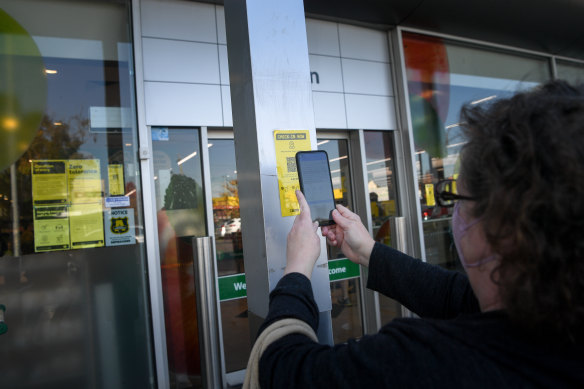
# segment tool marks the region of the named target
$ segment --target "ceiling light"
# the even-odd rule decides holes
[[[473,101],[469,104],[474,105],[479,104],[496,98],[498,96],[494,95],[493,95],[477,100]]]
[[[177,162],[177,166],[178,165],[184,164],[183,163],[197,155],[197,153],[196,151],[194,152]]]

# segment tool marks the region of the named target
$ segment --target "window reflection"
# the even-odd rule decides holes
[[[327,245],[327,253],[329,261],[329,276],[331,280],[330,288],[331,292],[332,308],[331,312],[333,336],[335,343],[344,342],[351,338],[358,338],[363,335],[360,281],[359,279],[360,269],[349,261],[339,248]],[[317,142],[318,149],[326,151],[328,155],[335,202],[353,210],[353,206],[348,141],[344,139],[323,139],[319,138]]]
[[[170,384],[172,388],[189,387],[200,387],[201,373],[197,310],[196,304],[193,249],[192,238],[206,235],[199,130],[191,128],[175,128],[155,127],[151,129],[152,135],[154,175],[161,268]]]
[[[550,78],[548,61],[543,58],[511,55],[503,52],[462,45],[438,38],[405,32],[403,39],[410,107],[414,135],[415,161],[419,184],[418,195],[421,206],[426,256],[426,261],[447,267],[460,269],[452,240],[450,222],[452,209],[437,206],[434,195],[434,185],[443,179],[457,179],[459,171],[459,153],[464,143],[459,121],[460,108],[465,104],[488,104],[496,99],[508,97],[516,91],[532,87]]]

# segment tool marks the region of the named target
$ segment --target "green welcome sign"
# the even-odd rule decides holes
[[[246,286],[245,273],[242,273],[233,275],[220,277],[218,279],[219,295],[220,301],[224,301],[247,297]],[[332,260],[328,262],[329,270],[329,275],[330,281],[337,281],[352,278],[360,277],[360,269],[358,265],[345,258],[343,259]]]

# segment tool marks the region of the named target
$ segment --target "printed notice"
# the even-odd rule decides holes
[[[436,205],[434,193],[434,185],[432,184],[425,184],[426,204],[428,206],[434,206]]]
[[[102,205],[101,202],[92,204],[71,204],[69,214],[70,222],[70,230],[71,248],[75,249],[96,247],[100,247],[104,246],[104,237],[103,220]]]
[[[274,135],[279,193],[282,216],[290,216],[299,214],[299,206],[294,191],[300,189],[295,160],[295,156],[298,151],[310,151],[311,147],[308,130],[275,130]]]
[[[108,172],[109,192],[110,196],[124,195],[124,179],[123,164],[109,164],[108,167]]]
[[[125,209],[116,209],[105,211],[105,229],[106,245],[108,246],[127,245],[136,243],[134,219],[134,208],[129,208]]]
[[[71,204],[96,203],[102,201],[102,189],[101,182],[100,163],[99,159],[89,159],[87,160],[69,160],[67,169],[68,173],[68,178],[69,196]]]
[[[41,252],[61,250],[67,250],[70,248],[69,233],[69,228],[68,207],[65,205],[57,206],[44,206],[34,207],[33,218],[34,216],[34,238],[35,252]]]
[[[68,201],[68,193],[66,169],[67,161],[63,160],[37,160],[31,162],[32,184],[32,191],[33,205],[47,205],[66,204]]]

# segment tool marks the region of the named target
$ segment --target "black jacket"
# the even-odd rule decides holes
[[[379,333],[333,346],[320,345],[301,335],[293,334],[280,339],[267,348],[260,361],[260,383],[262,388],[349,388],[456,387],[473,388],[478,387],[501,388],[543,387],[547,388],[584,387],[584,347],[580,345],[560,345],[552,339],[532,338],[511,324],[504,311],[481,313],[466,276],[424,263],[376,242],[370,259],[368,287],[397,300],[419,315],[422,319],[397,319],[382,327]],[[282,278],[271,294],[269,314],[259,332],[274,321],[286,317],[294,317],[305,321],[316,331],[318,324],[318,310],[313,298],[310,280],[298,273],[291,273]]]

